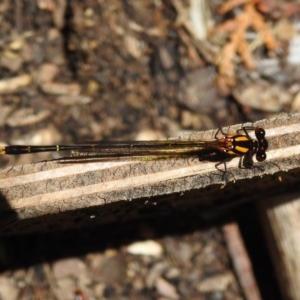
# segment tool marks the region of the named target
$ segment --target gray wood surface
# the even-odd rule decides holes
[[[239,159],[235,158],[227,164],[229,172],[224,186],[223,174],[215,169],[215,162],[200,162],[196,157],[153,161],[119,161],[78,163],[55,161],[50,161],[18,166],[12,166],[0,171],[0,234],[11,234],[36,231],[56,230],[80,226],[90,226],[95,224],[119,221],[142,217],[146,215],[191,209],[197,209],[202,213],[210,212],[215,213],[227,207],[245,201],[261,198],[272,193],[278,193],[299,183],[300,151],[300,113],[290,115],[285,114],[272,119],[259,121],[253,124],[242,124],[250,126],[262,126],[266,131],[266,137],[269,143],[266,162],[254,164],[263,168],[243,169],[238,168]],[[215,130],[204,132],[197,132],[179,137],[183,139],[210,139],[214,138]],[[223,130],[227,132],[236,133],[236,129],[240,129],[242,125],[236,125]]]

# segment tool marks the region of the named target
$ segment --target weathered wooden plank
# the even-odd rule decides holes
[[[0,193],[1,197],[0,212],[0,232],[4,234],[57,229],[89,224],[112,222],[139,217],[141,210],[151,213],[155,202],[156,208],[156,213],[161,212],[191,208],[203,209],[209,207],[215,210],[238,202],[261,197],[266,193],[277,192],[286,188],[288,184],[296,184],[300,178],[297,174],[300,166],[300,114],[281,116],[273,119],[256,122],[253,126],[260,126],[266,129],[266,136],[269,142],[266,162],[256,164],[264,168],[242,169],[238,167],[238,158],[234,159],[227,164],[228,169],[227,184],[221,191],[220,187],[224,185],[223,174],[215,169],[215,162],[201,162],[194,158],[173,159],[156,161],[123,161],[76,163],[62,163],[58,161],[50,161],[20,166],[14,166],[0,171]],[[181,136],[182,139],[213,139],[215,130],[206,132],[198,132]],[[280,172],[285,179],[280,182],[277,177],[271,175],[281,171],[291,171],[287,174]],[[229,132],[234,133],[242,126],[238,125],[228,128]]]

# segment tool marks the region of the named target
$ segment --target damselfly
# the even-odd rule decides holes
[[[165,140],[143,141],[109,141],[87,142],[70,145],[46,145],[42,146],[24,145],[12,145],[0,147],[0,154],[15,155],[43,152],[66,151],[73,151],[72,161],[78,159],[82,160],[86,157],[93,158],[100,161],[106,161],[118,159],[127,160],[151,160],[193,156],[197,156],[202,160],[208,160],[219,161],[216,165],[217,170],[220,164],[224,163],[226,173],[226,162],[230,160],[234,157],[242,157],[244,162],[240,162],[240,167],[247,168],[253,168],[253,156],[256,155],[257,161],[261,162],[266,159],[266,150],[268,146],[268,142],[265,138],[265,129],[258,127],[243,127],[234,135],[224,133],[220,128],[215,135],[214,140],[175,140],[171,139]],[[247,132],[254,129],[256,139],[252,139]],[[207,150],[204,154],[200,151],[204,149]],[[220,132],[223,136],[219,138]]]

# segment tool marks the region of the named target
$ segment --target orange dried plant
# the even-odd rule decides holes
[[[256,6],[259,0],[230,0],[223,4],[219,9],[219,13],[226,13],[236,7],[242,5],[244,10],[232,20],[225,22],[217,27],[213,32],[223,32],[229,29],[230,36],[229,41],[222,49],[216,61],[219,72],[218,82],[219,86],[224,93],[228,93],[231,87],[235,85],[236,80],[235,75],[235,70],[234,59],[237,53],[238,54],[245,66],[249,69],[254,69],[255,67],[254,59],[249,45],[245,38],[246,32],[249,28],[253,29],[260,35],[263,42],[268,50],[272,51],[276,49],[277,43],[274,37],[263,18],[263,16],[257,11]]]

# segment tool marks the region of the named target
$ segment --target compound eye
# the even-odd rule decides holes
[[[262,128],[259,127],[255,129],[255,135],[258,140],[263,139],[264,139],[265,135],[265,130]]]
[[[261,162],[265,160],[267,156],[266,155],[266,154],[264,150],[259,149],[256,154],[256,158],[258,162]]]

